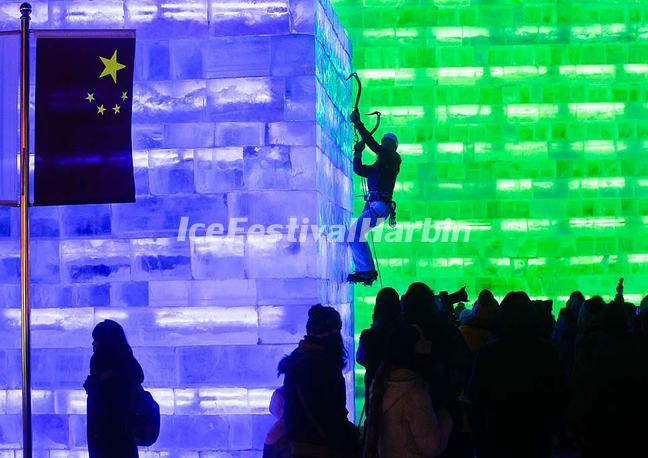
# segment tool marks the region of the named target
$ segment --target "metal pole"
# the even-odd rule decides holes
[[[24,3],[20,6],[21,18],[21,54],[20,111],[20,251],[21,289],[21,345],[22,367],[22,411],[23,433],[23,458],[32,458],[32,423],[31,404],[30,313],[29,290],[29,91],[29,59],[30,55],[29,40],[29,26],[32,9],[30,3]]]

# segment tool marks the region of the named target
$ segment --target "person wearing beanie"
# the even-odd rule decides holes
[[[482,346],[494,338],[498,321],[498,304],[491,291],[485,289],[481,291],[471,313],[470,317],[458,328],[462,335],[472,354],[476,355]]]
[[[340,315],[334,308],[318,304],[310,308],[306,328],[307,334],[292,353],[283,358],[279,364],[278,371],[280,375],[284,375],[284,412],[286,435],[291,444],[293,458],[308,457],[335,457],[344,458],[358,453],[359,445],[355,426],[347,420],[345,379],[342,371],[346,364],[347,354],[341,334],[342,324]]]
[[[355,174],[367,179],[368,192],[365,196],[366,204],[358,219],[351,227],[347,240],[350,246],[356,271],[348,276],[348,281],[370,285],[377,279],[377,272],[366,236],[369,231],[389,218],[391,225],[395,217],[395,204],[393,200],[393,193],[402,160],[397,151],[399,141],[394,133],[386,133],[379,144],[361,121],[357,109],[352,112],[350,119],[363,140],[354,146],[353,169]],[[362,154],[366,145],[377,155],[377,159],[372,165],[363,165],[362,160]]]

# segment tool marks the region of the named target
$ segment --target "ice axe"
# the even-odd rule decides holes
[[[354,110],[359,110],[359,103],[361,98],[362,90],[362,83],[357,72],[352,72],[346,79],[347,81],[354,77],[357,84],[357,91],[354,106]],[[370,132],[372,135],[376,132],[380,125],[381,119],[381,113],[378,111],[374,111],[365,115],[368,116],[377,116],[376,124]],[[357,144],[357,130],[355,133]]]
[[[361,98],[362,90],[362,84],[357,72],[352,72],[346,79],[347,81],[353,78],[356,80],[358,88],[356,95],[356,97],[354,107],[355,110],[358,110],[360,98]]]
[[[354,110],[359,110],[359,103],[361,98],[362,90],[362,84],[357,72],[352,72],[346,79],[347,81],[354,77],[357,84],[357,91],[354,106]],[[380,124],[381,118],[381,113],[378,111],[374,111],[365,115],[370,116],[374,115],[377,116],[376,126],[371,130],[371,134],[375,133],[378,128]]]

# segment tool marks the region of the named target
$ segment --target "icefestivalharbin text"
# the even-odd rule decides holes
[[[469,222],[448,219],[442,220],[436,220],[428,218],[414,222],[400,223],[394,228],[381,224],[370,230],[371,218],[365,218],[359,228],[353,224],[349,227],[342,225],[323,225],[311,224],[310,218],[301,218],[293,217],[289,218],[287,224],[281,223],[265,225],[261,224],[249,224],[249,218],[230,218],[227,224],[217,223],[191,222],[189,216],[183,216],[180,220],[177,237],[179,242],[201,238],[212,237],[263,236],[268,238],[268,242],[283,240],[290,242],[304,242],[309,239],[316,239],[325,238],[333,242],[352,242],[356,233],[359,241],[366,241],[367,233],[371,233],[375,242],[399,243],[406,242],[443,243],[467,243],[470,239],[470,232],[475,229]]]

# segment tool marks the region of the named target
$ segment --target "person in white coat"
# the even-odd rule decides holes
[[[417,361],[426,356],[419,353],[429,347],[424,340],[422,333],[413,326],[397,329],[392,338],[392,344],[385,361],[375,379],[371,389],[371,400],[368,413],[366,446],[363,454],[365,458],[429,458],[438,456],[445,450],[453,424],[451,416],[446,409],[435,412],[428,388],[421,375],[416,372]]]

